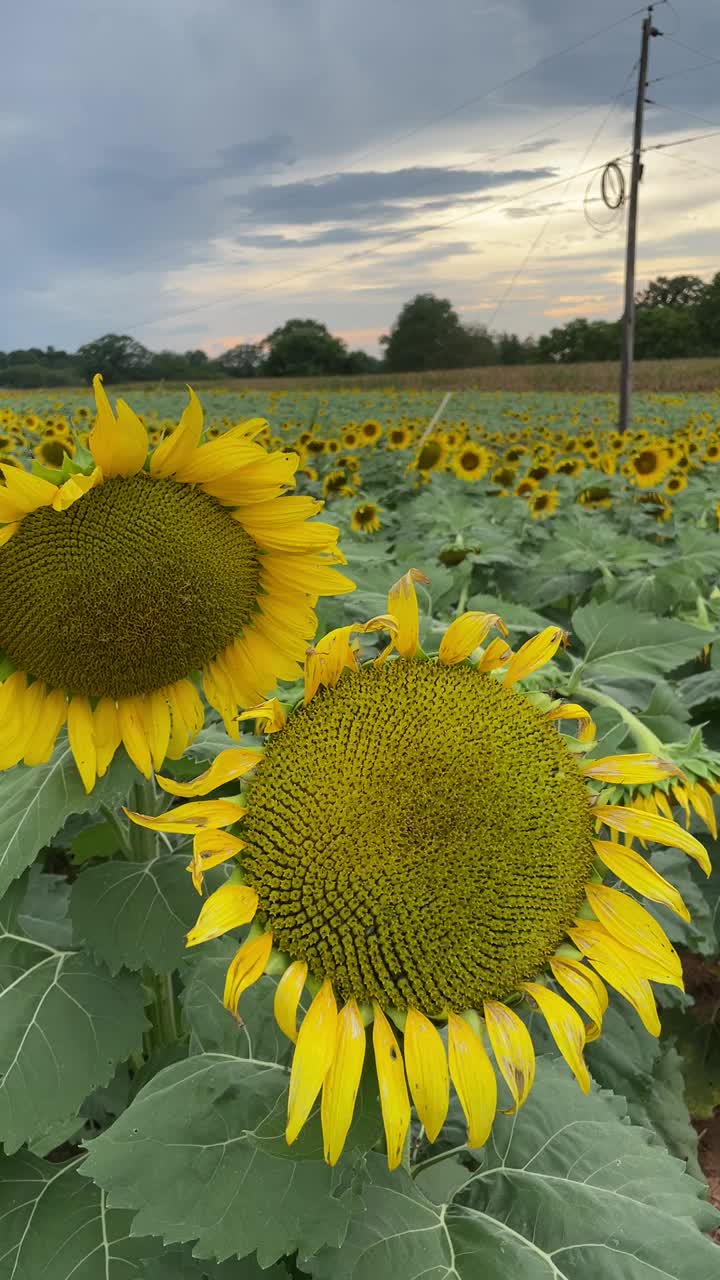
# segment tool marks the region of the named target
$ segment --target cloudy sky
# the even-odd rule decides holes
[[[70,349],[106,331],[130,333],[152,348],[220,350],[238,341],[256,340],[294,314],[318,318],[353,344],[374,351],[404,301],[423,290],[450,297],[466,320],[526,334],[542,332],[572,316],[613,317],[620,311],[624,230],[598,202],[598,175],[582,172],[628,152],[641,19],[628,0],[287,0],[29,0],[5,8],[0,93],[0,349],[49,344]],[[647,152],[641,196],[638,280],[687,270],[707,277],[720,268],[720,132],[712,138]],[[720,129],[720,3],[716,0],[675,0],[655,6],[655,22],[664,34],[651,43],[646,137],[648,147]]]

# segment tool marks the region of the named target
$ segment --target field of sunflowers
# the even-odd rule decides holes
[[[631,429],[617,431],[613,396],[397,389],[330,391],[147,387],[106,391],[99,377],[91,390],[0,395],[0,1280],[599,1280],[712,1280],[720,1275],[720,518],[720,393],[636,395]]]

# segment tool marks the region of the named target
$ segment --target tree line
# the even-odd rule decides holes
[[[0,352],[0,386],[29,388],[71,385],[88,382],[100,370],[108,383],[135,381],[192,381],[235,378],[354,375],[378,372],[405,372],[485,366],[618,360],[620,353],[621,321],[575,319],[539,337],[522,339],[513,332],[490,333],[485,326],[464,324],[449,300],[421,293],[403,306],[389,333],[381,337],[382,359],[350,348],[316,319],[292,318],[258,343],[239,343],[212,359],[203,349],[153,352],[128,335],[106,334],[71,353],[51,347]],[[720,271],[708,283],[695,276],[658,277],[636,296],[635,356],[638,360],[720,355]]]

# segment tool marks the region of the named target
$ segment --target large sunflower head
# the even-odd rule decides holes
[[[3,463],[4,486],[0,490],[0,653],[7,676],[0,688],[0,768],[46,762],[66,720],[70,745],[87,790],[104,773],[121,741],[138,768],[149,777],[167,755],[178,758],[202,725],[205,713],[195,679],[199,674],[207,701],[221,713],[230,732],[237,737],[236,711],[270,692],[279,678],[295,679],[316,624],[313,610],[318,597],[351,590],[354,584],[337,572],[336,529],[309,520],[323,505],[310,497],[287,496],[297,464],[297,455],[266,451],[253,439],[265,424],[260,418],[241,424],[210,443],[201,443],[203,415],[194,393],[176,429],[148,456],[148,433],[137,415],[120,399],[115,416],[98,377],[94,380],[98,416],[89,440],[93,470],[81,471],[67,457],[55,483]]]
[[[629,887],[688,916],[681,898],[632,846],[634,836],[682,848],[709,870],[705,848],[669,819],[605,800],[603,787],[660,781],[678,770],[651,754],[582,761],[595,730],[585,709],[522,690],[520,682],[548,663],[565,637],[552,625],[512,653],[499,616],[468,612],[448,626],[436,657],[422,653],[418,641],[417,573],[411,571],[390,590],[387,614],[331,632],[307,653],[304,699],[291,709],[273,700],[245,714],[269,733],[265,752],[239,747],[220,753],[207,773],[187,784],[159,778],[164,789],[186,801],[159,817],[129,816],[149,829],[194,835],[194,854],[189,869],[200,893],[205,869],[232,858],[237,864],[229,880],[206,899],[187,943],[194,945],[252,924],[228,969],[223,1002],[235,1014],[243,992],[267,970],[282,975],[273,996],[276,1021],[296,1046],[290,1080],[287,1140],[293,1143],[322,1090],[321,1116],[327,1161],[336,1162],[346,1141],[371,1031],[390,1166],[399,1164],[410,1120],[410,1098],[431,1141],[446,1120],[451,1080],[466,1115],[469,1144],[480,1147],[488,1137],[497,1107],[498,1076],[509,1092],[511,1110],[523,1105],[534,1080],[534,1050],[522,1010],[539,1009],[583,1091],[590,1087],[582,1046],[600,1033],[610,983],[631,1003],[651,1033],[660,1031],[650,980],[682,986],[679,959],[653,917],[626,890],[603,883],[608,872]],[[378,657],[360,662],[357,635],[387,631],[391,641]],[[241,799],[197,800],[241,775]],[[312,1001],[298,1031],[299,1002],[306,986]],[[559,725],[578,731],[578,741],[561,735]]]

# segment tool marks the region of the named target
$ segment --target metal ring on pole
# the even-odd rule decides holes
[[[617,161],[610,161],[603,170],[600,183],[601,196],[607,208],[614,211],[622,207],[625,201],[626,190],[624,174]]]

